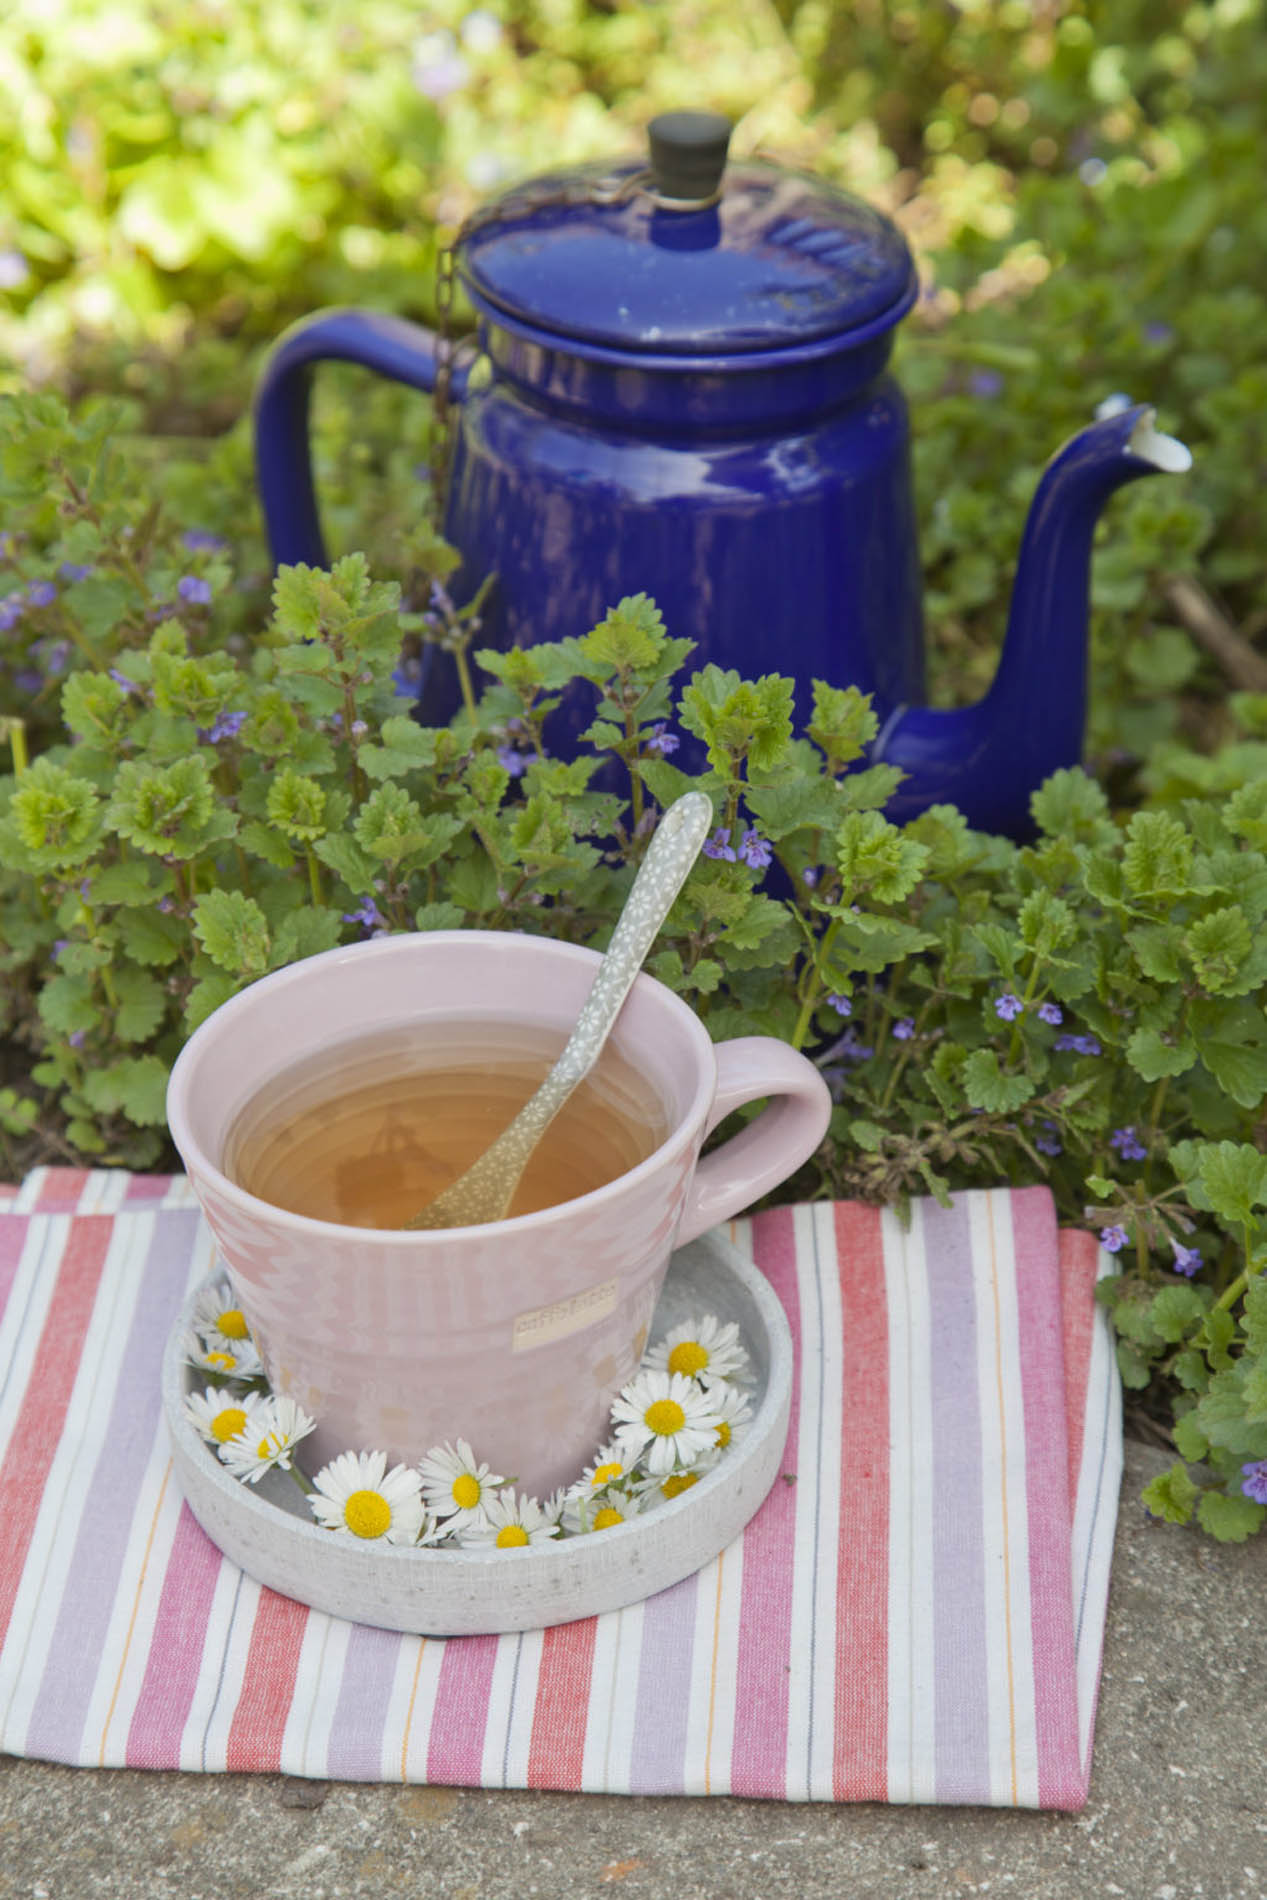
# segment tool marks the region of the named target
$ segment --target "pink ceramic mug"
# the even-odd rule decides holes
[[[567,1035],[588,992],[600,957],[594,951],[523,934],[463,931],[390,936],[314,956],[261,979],[217,1010],[191,1037],[173,1069],[167,1100],[169,1124],[275,1389],[291,1393],[319,1422],[304,1460],[311,1467],[342,1451],[378,1449],[412,1464],[440,1441],[466,1438],[481,1457],[539,1497],[574,1479],[607,1432],[610,1401],[637,1369],[671,1250],[741,1210],[792,1173],[815,1150],[829,1124],[830,1094],[813,1064],[776,1039],[746,1036],[715,1046],[689,1006],[645,973],[638,977],[613,1032],[614,1049],[652,1085],[670,1132],[649,1158],[601,1188],[535,1213],[461,1230],[395,1231],[340,1225],[283,1211],[249,1194],[224,1172],[226,1137],[247,1102],[291,1066],[354,1039],[398,1030],[411,1036],[463,1019],[510,1018]],[[765,1096],[774,1099],[743,1131],[700,1161],[703,1139],[732,1109]]]

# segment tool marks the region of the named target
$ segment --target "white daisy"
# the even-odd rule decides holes
[[[225,1378],[246,1380],[262,1376],[263,1370],[259,1356],[253,1344],[248,1340],[207,1344],[191,1330],[187,1330],[185,1337],[185,1356],[188,1363],[207,1372]]]
[[[641,1369],[665,1370],[701,1379],[727,1379],[744,1375],[748,1366],[748,1356],[740,1343],[738,1326],[733,1322],[723,1324],[710,1315],[677,1326],[661,1341],[646,1352]]]
[[[386,1455],[378,1451],[357,1454],[349,1451],[339,1455],[317,1474],[308,1501],[315,1517],[324,1527],[368,1540],[382,1539],[393,1544],[413,1544],[424,1527],[426,1517],[416,1471],[399,1464],[388,1473]]]
[[[427,1505],[437,1517],[447,1520],[446,1528],[451,1531],[461,1531],[474,1521],[481,1509],[506,1481],[492,1472],[486,1463],[478,1463],[468,1442],[459,1438],[455,1447],[449,1443],[430,1449],[418,1468]]]
[[[315,1428],[315,1420],[287,1395],[276,1395],[259,1402],[259,1409],[240,1431],[223,1443],[220,1453],[222,1461],[234,1475],[245,1482],[256,1483],[272,1468],[291,1469],[293,1448]]]
[[[193,1328],[206,1344],[234,1351],[250,1340],[250,1332],[244,1314],[235,1302],[232,1291],[226,1282],[220,1282],[200,1293],[193,1317]]]
[[[586,1495],[572,1493],[564,1503],[563,1526],[569,1534],[580,1534],[608,1528],[641,1514],[644,1508],[642,1494],[632,1487],[627,1490],[600,1490]]]
[[[721,1417],[716,1434],[716,1444],[719,1451],[725,1451],[736,1436],[741,1436],[753,1417],[750,1397],[732,1384],[720,1380],[704,1382],[710,1397],[714,1400]]]
[[[663,1476],[676,1466],[688,1467],[715,1444],[715,1433],[722,1418],[712,1397],[692,1379],[680,1373],[663,1370],[643,1370],[622,1391],[611,1407],[617,1445],[628,1458],[637,1458],[654,1475]]]
[[[641,1508],[645,1510],[662,1499],[668,1501],[694,1487],[716,1464],[719,1454],[715,1451],[706,1451],[699,1456],[689,1469],[672,1470],[666,1477],[653,1476],[645,1477],[636,1488]]]
[[[536,1545],[554,1539],[558,1533],[558,1523],[536,1499],[516,1496],[514,1490],[506,1489],[499,1492],[488,1493],[474,1520],[463,1528],[459,1541],[464,1548],[491,1547],[503,1549]]]
[[[627,1477],[629,1462],[618,1446],[612,1443],[600,1448],[595,1455],[593,1462],[585,1467],[581,1477],[567,1489],[566,1500],[589,1498]]]
[[[262,1410],[264,1402],[258,1394],[235,1395],[230,1390],[208,1386],[202,1394],[191,1392],[185,1398],[185,1413],[205,1441],[222,1452],[225,1445],[242,1432],[249,1431]]]

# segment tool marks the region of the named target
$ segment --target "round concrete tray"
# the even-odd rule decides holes
[[[509,1632],[543,1627],[617,1609],[669,1587],[704,1566],[735,1538],[763,1502],[777,1475],[786,1439],[792,1383],[792,1349],[786,1316],[768,1283],[719,1231],[713,1231],[678,1251],[672,1259],[649,1337],[657,1340],[676,1324],[706,1313],[737,1323],[751,1362],[754,1420],[715,1468],[687,1492],[628,1523],[533,1549],[457,1551],[361,1544],[316,1526],[294,1481],[284,1473],[270,1472],[257,1488],[229,1475],[184,1415],[183,1398],[206,1379],[183,1361],[183,1343],[199,1288],[169,1338],[163,1369],[163,1396],[178,1479],[195,1518],[217,1546],[255,1580],[316,1609],[361,1623],[432,1636]]]

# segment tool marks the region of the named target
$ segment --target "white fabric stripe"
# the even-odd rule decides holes
[[[505,1784],[510,1787],[526,1787],[528,1783],[528,1767],[540,1671],[544,1645],[544,1631],[539,1629],[523,1633],[512,1701],[509,1709],[504,1758]]]
[[[212,1773],[226,1770],[229,1737],[245,1679],[255,1619],[261,1594],[261,1586],[243,1573],[234,1572],[235,1581],[240,1575],[240,1584],[227,1599],[225,1621],[209,1629],[204,1658],[214,1660],[217,1686],[204,1725],[202,1746],[206,1769]]]
[[[722,1794],[730,1792],[734,1734],[737,1710],[738,1664],[743,1575],[743,1540],[741,1534],[701,1575],[695,1639],[695,1656],[702,1657],[706,1667],[704,1687],[698,1712],[692,1706],[692,1728],[688,1737],[686,1791]]]
[[[835,1737],[835,1660],[837,1644],[836,1601],[839,1564],[842,1401],[843,1397],[842,1303],[836,1245],[834,1208],[819,1202],[810,1209],[821,1303],[822,1353],[818,1519],[818,1560],[813,1579],[814,1601],[815,1690],[808,1750],[810,1799],[832,1799]]]
[[[0,1728],[8,1748],[20,1753],[56,1626],[57,1614],[82,1521],[91,1506],[92,1477],[102,1449],[98,1428],[109,1415],[122,1366],[146,1257],[153,1237],[152,1217],[135,1237],[132,1228],[112,1228],[58,1442],[49,1469],[13,1607],[4,1650],[4,1668],[0,1683]],[[62,1261],[47,1262],[50,1281]]]
[[[906,1625],[889,1631],[889,1642],[907,1645],[908,1716],[905,1784],[890,1782],[889,1799],[931,1803],[936,1798],[933,1516],[933,1432],[930,1366],[933,1346],[922,1209],[915,1201],[908,1230],[887,1210],[882,1218],[899,1253],[905,1285],[905,1323],[909,1333],[905,1355],[906,1411],[893,1414],[894,1436],[905,1434],[903,1491],[890,1493],[895,1510],[903,1509],[907,1518],[910,1571]]]
[[[204,1742],[207,1726],[218,1698],[225,1640],[243,1574],[227,1559],[221,1559],[208,1613],[198,1676],[181,1738],[179,1757],[181,1769],[198,1771],[205,1767]]]
[[[581,1789],[587,1791],[622,1793],[630,1792],[632,1749],[637,1710],[637,1695],[643,1624],[643,1605],[639,1603],[598,1619],[591,1679],[590,1712],[583,1751]],[[605,1706],[606,1722],[594,1718]]]
[[[913,1459],[911,1414],[913,1381],[909,1278],[903,1229],[889,1215],[881,1215],[881,1237],[888,1329],[889,1450],[887,1652],[887,1729],[886,1780],[889,1801],[908,1801],[913,1778],[914,1716],[912,1693],[913,1659],[909,1637],[912,1622],[915,1542],[910,1490]]]
[[[384,1754],[384,1774],[387,1779],[415,1783],[426,1782],[430,1739],[445,1648],[444,1641],[437,1639],[405,1639],[392,1694],[387,1727],[394,1741]],[[421,1661],[417,1661],[417,1642],[423,1642]]]
[[[310,1735],[319,1698],[326,1651],[333,1619],[323,1612],[310,1611],[306,1621],[296,1668],[291,1703],[288,1711],[279,1759],[282,1772],[298,1774],[309,1773]],[[254,1622],[254,1605],[249,1622]]]
[[[35,1356],[53,1296],[58,1269],[69,1237],[70,1217],[61,1214],[31,1217],[15,1275],[0,1324],[0,1371],[7,1371],[7,1379],[0,1383],[0,1460],[8,1449],[34,1367]]]
[[[304,1736],[304,1766],[301,1772],[307,1775],[321,1777],[329,1774],[329,1748],[330,1736],[342,1689],[347,1651],[355,1626],[341,1618],[329,1618],[328,1636],[322,1651],[321,1664],[314,1687],[310,1719]]]
[[[485,1787],[509,1787],[525,1785],[532,1713],[544,1634],[538,1630],[504,1637],[498,1644],[490,1685],[481,1762],[481,1785]]]
[[[788,1715],[785,1770],[787,1799],[807,1800],[811,1795],[808,1749],[813,1717],[816,1583],[812,1559],[820,1503],[818,1462],[823,1404],[823,1357],[820,1312],[821,1293],[816,1269],[811,1207],[798,1205],[793,1211],[797,1288],[801,1327],[800,1412],[796,1451],[795,1517],[794,1544],[804,1558],[793,1570],[790,1624],[793,1635],[789,1656]]]
[[[1093,1321],[1084,1412],[1080,1464],[1073,1514],[1072,1555],[1076,1656],[1079,1751],[1084,1770],[1089,1773],[1090,1757],[1123,1465],[1122,1392],[1109,1314],[1098,1308]],[[1117,1270],[1112,1257],[1100,1250],[1098,1278]]]
[[[979,1408],[982,1446],[982,1491],[989,1726],[990,1801],[997,1805],[1037,1805],[1037,1741],[1034,1709],[1023,1400],[1019,1368],[1019,1338],[1011,1225],[1005,1192],[997,1209],[989,1192],[975,1191],[968,1195],[978,1347]]]

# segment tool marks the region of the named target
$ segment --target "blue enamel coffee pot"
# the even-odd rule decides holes
[[[1024,834],[1030,794],[1052,770],[1080,759],[1085,713],[1089,568],[1094,525],[1109,494],[1135,477],[1191,465],[1186,448],[1154,430],[1151,410],[1125,405],[1082,430],[1045,468],[1026,523],[999,670],[984,700],[953,712],[923,706],[921,599],[906,401],[886,367],[896,326],[918,294],[914,264],[900,231],[874,208],[820,180],[764,162],[727,162],[728,122],[708,113],[670,113],[652,122],[650,164],[584,165],[534,179],[474,215],[453,247],[456,269],[478,316],[477,348],[458,349],[412,322],[358,309],[324,311],[292,328],[271,351],[256,397],[257,474],[274,560],[325,566],[306,428],[311,367],[321,359],[346,359],[456,404],[443,531],[463,557],[451,590],[460,603],[494,573],[480,643],[498,646],[582,635],[626,594],[653,595],[671,634],[694,640],[691,668],[713,661],[752,677],[775,671],[795,677],[799,719],[809,715],[813,678],[870,692],[882,725],[871,755],[907,773],[889,811],[904,818],[937,801],[955,802],[975,827]],[[423,720],[445,722],[458,704],[450,656],[428,648],[420,697]],[[592,692],[558,714],[550,739],[563,752],[593,716]]]

